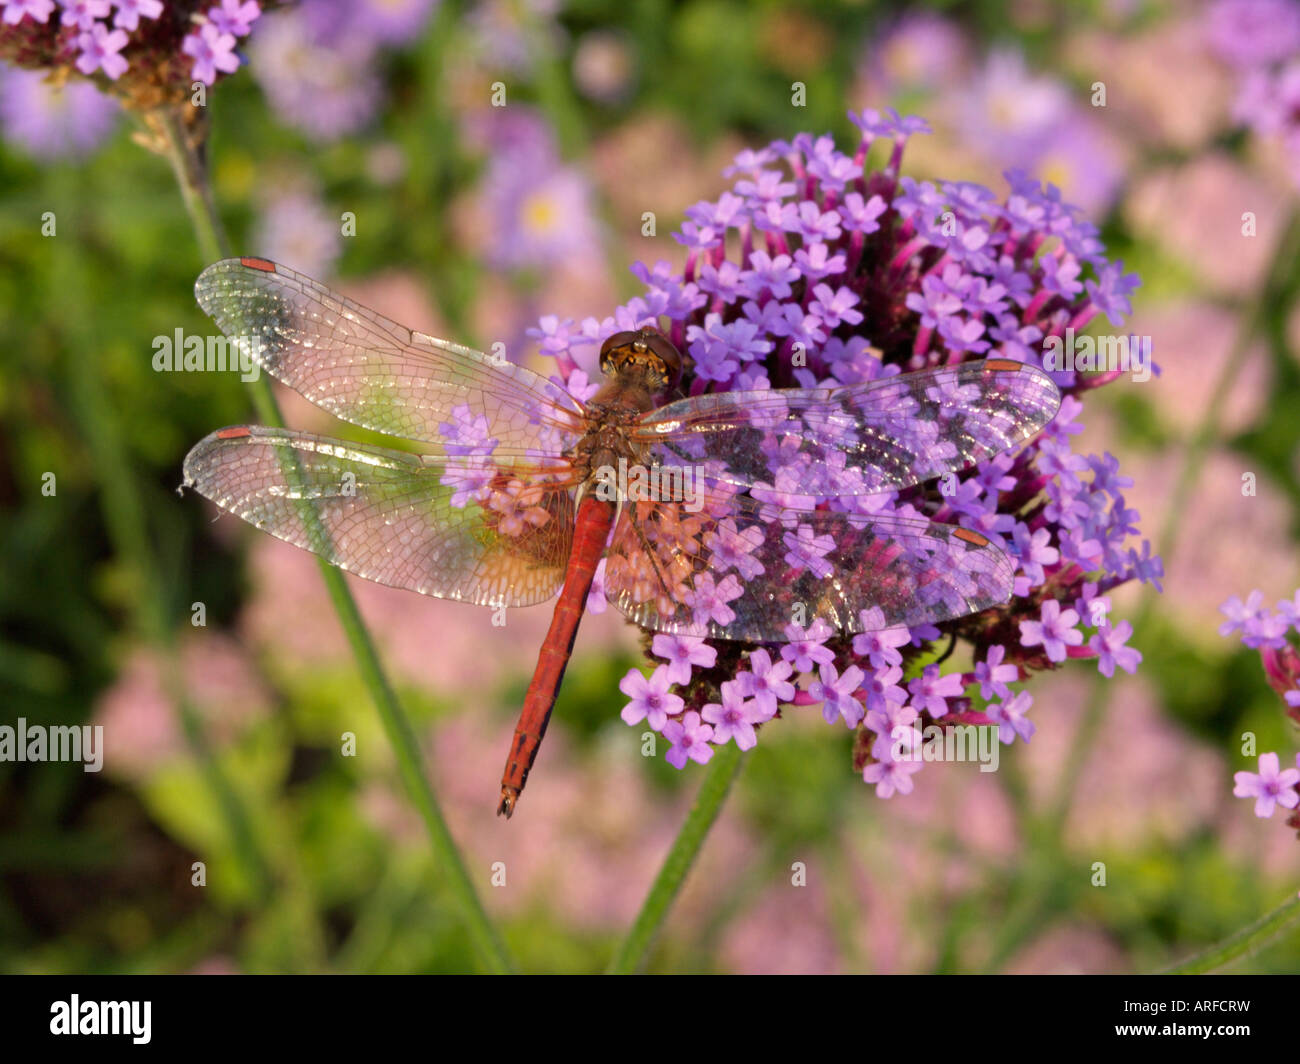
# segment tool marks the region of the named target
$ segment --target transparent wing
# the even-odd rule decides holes
[[[246,352],[267,372],[340,419],[382,433],[438,445],[446,453],[480,452],[554,460],[581,436],[584,416],[581,405],[561,388],[529,370],[463,346],[412,331],[298,273],[265,259],[245,258],[219,261],[202,271],[195,285],[197,301],[241,352]]]
[[[654,631],[754,642],[788,642],[787,626],[802,615],[805,628],[818,616],[843,633],[941,621],[977,612],[1008,601],[1013,588],[1012,560],[983,536],[963,528],[895,514],[864,515],[770,505],[736,493],[733,486],[717,484],[703,492],[704,506],[693,514],[683,502],[627,503],[606,557],[605,586],[608,599],[635,623]]]
[[[682,399],[649,412],[637,422],[633,436],[649,448],[652,463],[706,465],[710,475],[739,485],[770,484],[787,493],[809,496],[840,496],[877,493],[904,488],[969,466],[1022,443],[1051,422],[1059,407],[1061,395],[1047,373],[1010,360],[983,360],[950,367],[935,368],[836,389],[727,392]]]
[[[519,464],[504,467],[480,456],[428,457],[285,430],[246,426],[219,430],[195,445],[184,461],[184,484],[253,525],[369,580],[438,597],[491,605],[521,606],[546,601],[562,583],[573,532],[574,508],[571,487],[558,475]]]

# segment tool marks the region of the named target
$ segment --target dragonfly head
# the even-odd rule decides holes
[[[639,330],[617,332],[604,341],[600,354],[601,371],[608,376],[634,376],[639,378],[655,392],[662,392],[674,387],[681,375],[682,359],[676,347],[659,331],[651,327],[644,327]]]

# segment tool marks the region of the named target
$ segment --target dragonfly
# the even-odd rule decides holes
[[[934,623],[984,611],[1009,601],[1015,576],[1012,559],[980,532],[888,505],[891,493],[961,470],[1026,442],[1056,416],[1061,396],[1048,374],[1024,363],[994,358],[923,369],[839,387],[680,393],[683,355],[653,323],[607,336],[599,351],[602,383],[586,402],[523,365],[405,327],[291,269],[259,257],[217,261],[197,277],[196,299],[233,344],[273,377],[340,420],[409,443],[404,449],[252,424],[222,428],[196,444],[184,459],[184,484],[252,525],[362,578],[432,596],[496,608],[537,605],[558,597],[505,762],[497,813],[511,817],[537,757],[602,559],[604,596],[629,619],[650,632],[759,644],[785,644],[819,617],[841,633]]]

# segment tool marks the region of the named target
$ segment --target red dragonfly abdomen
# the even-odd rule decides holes
[[[595,573],[604,551],[615,513],[613,504],[588,495],[581,502],[576,515],[573,541],[563,586],[547,633],[512,741],[503,776],[498,814],[509,818],[524,787],[547,727],[571,652]]]

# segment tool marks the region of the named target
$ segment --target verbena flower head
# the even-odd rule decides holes
[[[921,118],[869,111],[850,115],[861,137],[847,154],[828,136],[803,135],[740,154],[726,174],[735,181],[718,199],[691,205],[677,238],[686,256],[680,272],[667,262],[632,267],[647,290],[602,321],[546,318],[530,333],[557,362],[561,379],[581,399],[590,393],[595,348],[615,331],[655,324],[675,342],[688,363],[681,387],[687,394],[789,387],[830,388],[993,355],[1043,367],[1044,338],[1083,329],[1098,313],[1121,325],[1138,279],[1106,256],[1096,230],[1057,191],[1013,170],[1005,195],[966,181],[921,181],[899,175],[907,139],[929,130]],[[1079,455],[1071,447],[1086,394],[1115,373],[1052,373],[1065,398],[1055,423],[1019,453],[1003,453],[961,474],[941,493],[933,483],[881,495],[839,495],[850,469],[817,469],[823,506],[865,514],[890,513],[966,526],[997,542],[1017,564],[1014,596],[1007,606],[933,625],[886,629],[865,611],[861,634],[840,633],[821,619],[787,629],[788,642],[764,646],[646,634],[646,650],[656,669],[648,680],[636,669],[623,682],[628,724],[661,732],[670,740],[670,762],[706,761],[718,744],[752,745],[772,719],[817,703],[832,726],[853,729],[855,766],[883,797],[910,791],[920,761],[894,758],[905,738],[939,722],[998,725],[1004,743],[1031,737],[1030,693],[1014,689],[1033,671],[1058,667],[1066,658],[1093,658],[1104,675],[1135,669],[1142,655],[1126,645],[1132,628],[1111,621],[1109,590],[1130,579],[1157,581],[1163,572],[1122,493],[1130,484],[1112,455]],[[696,609],[726,615],[740,592],[751,542],[724,543],[728,570],[695,579]],[[790,535],[788,563],[812,571],[829,545]],[[944,664],[956,639],[971,649],[970,670]],[[779,466],[782,440],[770,431],[762,453]],[[596,592],[588,608],[604,608]]]
[[[900,93],[932,90],[961,77],[968,58],[968,44],[958,24],[937,13],[925,9],[902,12],[895,21],[875,37],[862,65],[861,73],[881,96],[896,98]]]
[[[316,141],[329,142],[359,131],[374,119],[384,100],[380,53],[385,47],[405,45],[417,39],[437,6],[436,0],[301,0],[273,12],[265,19],[250,47],[251,73],[258,80],[276,117]]]
[[[1300,6],[1293,0],[1217,0],[1207,8],[1205,31],[1211,48],[1218,57],[1235,67],[1247,69],[1275,63],[1300,50]]]
[[[331,271],[342,252],[343,243],[336,217],[310,186],[287,186],[277,183],[265,196],[258,213],[255,246],[268,256],[280,261],[292,262],[314,275],[324,275]]]
[[[382,102],[382,87],[376,63],[381,43],[388,40],[391,23],[376,20],[375,5],[331,0],[307,0],[269,15],[250,47],[252,75],[258,80],[276,117],[315,140],[327,142],[355,132],[371,121]]]
[[[35,158],[42,161],[82,157],[94,151],[113,130],[120,112],[118,104],[86,81],[71,81],[64,85],[54,85],[39,71],[0,67],[0,134]]]
[[[481,185],[482,204],[489,223],[484,255],[489,265],[500,270],[529,269],[542,270],[588,259],[599,251],[599,234],[591,201],[591,189],[582,172],[564,162],[550,128],[541,115],[529,107],[516,105],[503,110],[493,109],[472,118],[467,131],[472,144],[483,151],[487,162]]]
[[[480,0],[468,8],[464,22],[471,34],[470,48],[485,68],[504,71],[522,78],[530,77],[535,73],[538,63],[555,54],[565,37],[564,31],[557,23],[555,17],[561,6],[560,0]]]
[[[1300,725],[1300,650],[1295,641],[1300,632],[1300,589],[1289,599],[1279,600],[1273,610],[1265,606],[1263,593],[1255,589],[1244,600],[1234,595],[1219,607],[1226,619],[1219,629],[1220,636],[1236,635],[1244,645],[1259,652],[1267,681],[1281,698],[1287,715],[1295,724]],[[1295,811],[1287,820],[1288,825],[1300,833],[1300,792],[1300,754],[1296,759],[1296,768],[1282,768],[1278,753],[1266,753],[1259,756],[1259,773],[1244,771],[1235,773],[1235,796],[1255,799],[1255,814],[1263,818],[1271,817],[1276,806]]]
[[[1295,0],[1218,0],[1206,10],[1205,33],[1211,51],[1241,76],[1234,108],[1234,117],[1259,135],[1279,141],[1289,160],[1293,179],[1300,185],[1300,3]]]
[[[13,0],[0,0],[0,58],[19,68],[47,71],[56,82],[76,76],[90,79],[133,109],[145,111],[190,100],[196,82],[209,86],[241,65],[236,48],[262,14],[258,0],[221,0],[216,4],[183,0]]]

